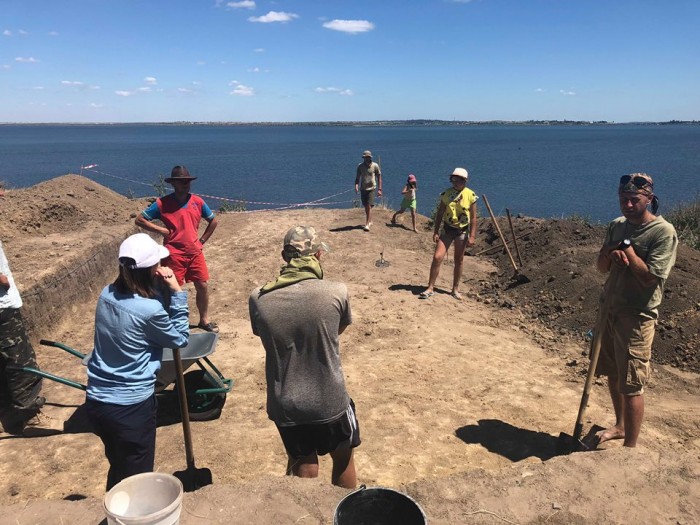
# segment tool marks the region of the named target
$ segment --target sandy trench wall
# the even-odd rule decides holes
[[[30,339],[34,344],[40,339],[51,339],[50,334],[72,313],[72,305],[94,299],[106,284],[114,278],[115,270],[114,254],[118,252],[119,247],[124,237],[138,232],[138,228],[134,227],[121,237],[107,237],[100,243],[92,248],[86,259],[70,267],[62,266],[44,277],[31,287],[22,293],[23,306],[22,313],[25,326]]]

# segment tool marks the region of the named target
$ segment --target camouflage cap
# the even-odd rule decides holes
[[[653,194],[653,180],[651,176],[645,173],[633,173],[629,175],[622,176],[619,183],[619,193],[642,193],[648,195]]]
[[[328,252],[330,248],[325,242],[321,242],[314,228],[309,226],[297,226],[288,230],[284,238],[284,250],[285,254],[292,258],[306,256],[314,254],[320,250]]]

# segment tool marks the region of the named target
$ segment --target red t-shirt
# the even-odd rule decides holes
[[[164,244],[173,255],[195,255],[201,252],[202,246],[199,240],[198,230],[201,219],[210,221],[214,218],[214,214],[202,198],[191,193],[186,202],[182,205],[175,197],[173,193],[162,198],[159,198],[141,214],[149,221],[157,219],[161,220],[170,233],[164,240]]]

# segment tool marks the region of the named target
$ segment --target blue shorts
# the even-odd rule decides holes
[[[352,399],[347,409],[339,418],[327,423],[287,426],[276,425],[288,455],[293,459],[299,459],[315,454],[321,456],[339,449],[355,448],[361,444],[359,424],[356,417],[354,404]]]

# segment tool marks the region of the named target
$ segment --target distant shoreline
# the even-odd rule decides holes
[[[238,127],[273,126],[341,127],[399,127],[403,126],[422,127],[431,127],[443,126],[456,127],[479,126],[608,126],[631,125],[700,125],[700,120],[673,120],[661,122],[628,122],[565,120],[535,120],[517,121],[495,120],[485,121],[441,120],[415,119],[411,120],[344,121],[302,122],[231,122],[197,121],[153,122],[54,122],[36,123],[6,122],[0,123],[0,126],[115,126],[234,126]]]

